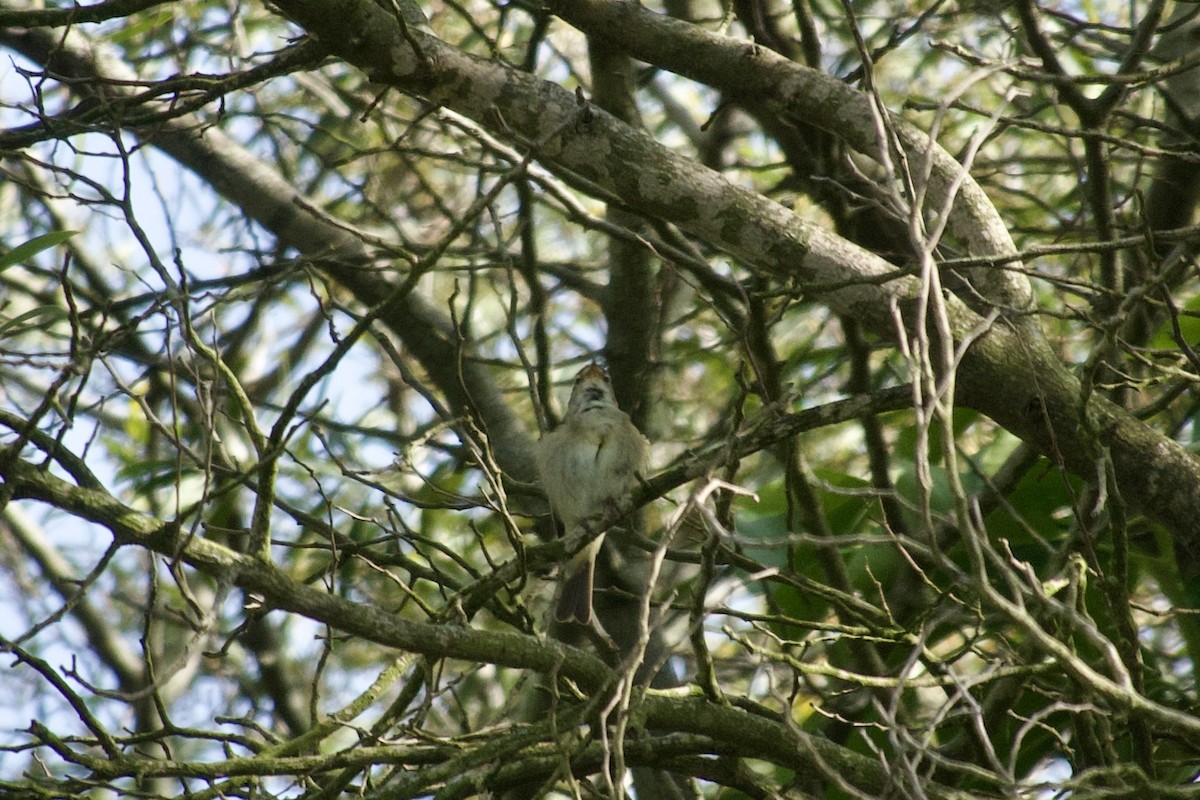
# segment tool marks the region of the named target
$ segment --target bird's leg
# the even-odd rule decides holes
[[[624,498],[618,498],[614,496],[610,496],[604,500],[604,516],[609,519],[615,522],[625,517],[630,511],[628,502],[624,502]]]

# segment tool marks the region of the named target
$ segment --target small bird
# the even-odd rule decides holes
[[[617,405],[608,373],[594,361],[577,374],[565,418],[559,426],[542,437],[536,449],[536,459],[542,483],[554,512],[561,521],[567,534],[587,527],[587,520],[626,499],[638,484],[640,474],[645,468],[649,443]],[[567,563],[563,571],[556,615],[557,621],[587,624],[591,618],[594,563],[603,541],[603,533]]]

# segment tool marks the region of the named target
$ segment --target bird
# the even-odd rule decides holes
[[[540,439],[536,449],[536,461],[540,478],[553,512],[561,520],[566,535],[582,530],[590,532],[588,520],[616,507],[626,500],[637,486],[646,467],[649,442],[617,404],[608,371],[593,361],[578,372],[576,377],[565,417],[559,425]],[[603,541],[603,531],[568,562],[562,571],[556,617],[559,622],[589,624],[592,613],[592,596],[595,560]]]

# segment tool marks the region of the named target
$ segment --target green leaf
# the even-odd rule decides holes
[[[67,312],[59,306],[49,305],[41,305],[26,311],[11,319],[5,320],[0,318],[0,338],[4,338],[18,334],[29,328],[42,327],[66,318]]]
[[[1038,554],[1043,553],[1046,542],[1056,542],[1064,536],[1070,524],[1069,511],[1073,498],[1073,493],[1079,491],[1080,480],[1072,476],[1065,476],[1047,460],[1043,459],[1027,472],[1005,498],[1005,503],[991,512],[985,520],[987,533],[995,540],[1002,538],[1008,541],[1015,555],[1019,558],[1040,560]]]
[[[1194,347],[1200,342],[1200,319],[1196,316],[1200,311],[1200,296],[1194,296],[1184,304],[1177,315],[1177,320],[1183,340]],[[1151,342],[1151,347],[1157,349],[1174,350],[1178,349],[1178,344],[1175,339],[1173,325],[1169,319],[1160,325]]]
[[[34,238],[14,248],[0,257],[0,272],[14,265],[22,263],[43,250],[59,245],[78,233],[77,231],[53,231]]]

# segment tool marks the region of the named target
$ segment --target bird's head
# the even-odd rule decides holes
[[[581,370],[576,377],[569,405],[569,414],[581,413],[595,408],[616,406],[610,378],[606,370],[597,363],[592,362]]]

